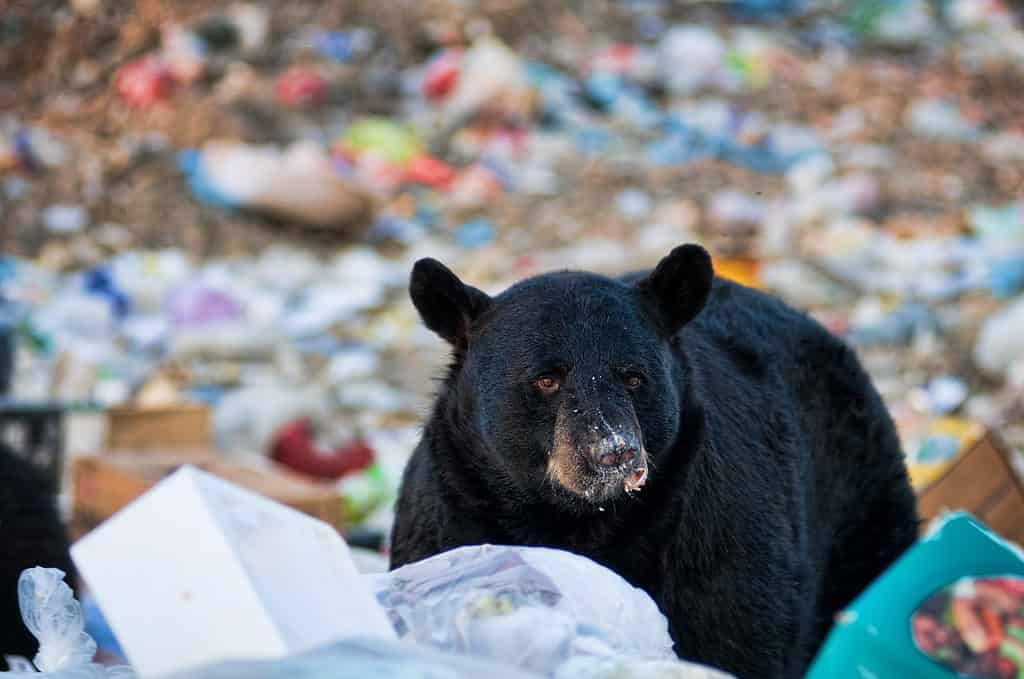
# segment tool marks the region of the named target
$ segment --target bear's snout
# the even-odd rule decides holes
[[[646,483],[648,470],[648,457],[635,416],[625,408],[590,408],[576,407],[572,404],[561,409],[556,423],[554,445],[548,460],[548,474],[551,479],[575,494],[595,502],[603,502],[623,491],[632,492],[639,490]]]
[[[634,463],[638,458],[641,445],[636,435],[632,432],[621,433],[612,433],[598,440],[596,444],[592,446],[589,452],[592,461],[602,468],[613,468]]]

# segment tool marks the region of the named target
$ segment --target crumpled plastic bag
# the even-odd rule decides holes
[[[92,662],[96,651],[96,643],[84,630],[84,619],[81,606],[64,580],[65,574],[61,569],[36,567],[24,570],[18,580],[19,605],[25,625],[39,642],[39,650],[33,661],[34,667],[47,679],[134,679],[134,672],[127,666],[106,667]],[[21,676],[26,674],[30,664],[26,661],[10,663],[24,671],[1,672],[0,676]]]
[[[612,571],[584,557],[560,550],[544,548],[483,545],[455,549],[384,574],[368,576],[400,639],[415,641],[442,650],[492,659],[539,675],[558,678],[581,677],[593,679],[659,676],[687,678],[726,676],[714,671],[677,660],[666,620],[650,597]]]
[[[187,670],[165,679],[277,679],[285,677],[289,679],[365,679],[369,678],[410,679],[541,679],[537,675],[524,672],[486,660],[444,653],[418,645],[388,640],[354,638],[340,641],[331,645],[282,659],[229,661]]]

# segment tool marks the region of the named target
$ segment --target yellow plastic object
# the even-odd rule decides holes
[[[762,285],[760,277],[760,260],[753,258],[729,257],[713,257],[713,265],[715,273],[719,276],[749,287],[761,289]]]
[[[923,431],[911,439],[913,450],[908,450],[908,471],[912,485],[916,491],[921,491],[942,476],[945,472],[958,458],[984,435],[985,429],[983,425],[975,421],[958,417],[942,417],[931,421]],[[938,459],[930,459],[925,452],[928,440],[940,437],[956,439],[959,445],[956,454]]]

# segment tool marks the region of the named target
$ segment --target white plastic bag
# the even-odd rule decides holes
[[[418,645],[389,640],[366,638],[349,638],[308,652],[277,659],[234,660],[190,669],[170,676],[165,679],[402,679],[543,679],[537,675],[526,673],[508,666],[481,659],[441,652]]]
[[[84,630],[84,619],[81,606],[64,580],[65,573],[59,569],[37,567],[24,570],[18,581],[19,604],[24,623],[39,642],[39,650],[33,661],[36,669],[49,679],[133,679],[134,673],[126,666],[106,667],[92,662],[96,649],[96,643]],[[0,673],[0,676],[24,676],[27,663],[17,663],[18,671]]]
[[[443,651],[452,651],[495,660],[538,674],[555,678],[582,677],[593,679],[659,676],[686,678],[725,676],[712,670],[677,661],[666,620],[650,597],[610,570],[582,556],[549,548],[482,545],[455,549],[382,575],[369,576],[400,638],[426,644]]]

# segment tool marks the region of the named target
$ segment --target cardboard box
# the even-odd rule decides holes
[[[1024,544],[1024,485],[1012,466],[1008,449],[995,433],[987,432],[954,460],[941,474],[918,493],[918,510],[923,520],[931,520],[946,511],[963,509],[971,513],[1005,538],[1019,544]]]
[[[172,406],[139,408],[128,406],[109,409],[106,414],[107,427],[106,448],[110,450],[130,449],[142,451],[153,448],[164,448],[207,447],[211,442],[211,425],[209,408],[200,404],[181,404]]]
[[[72,558],[138,675],[146,679],[230,659],[280,658],[349,637],[395,639],[394,629],[366,582],[359,575],[347,545],[332,527],[189,465],[168,476],[72,547]]]
[[[191,465],[321,520],[340,531],[344,528],[343,499],[334,489],[311,482],[275,466],[267,470],[218,459],[211,451],[204,449],[187,449],[175,451],[150,450],[146,455],[125,451],[103,455],[75,458],[72,464],[73,494],[72,537],[81,536],[146,492],[158,482],[186,464]]]

